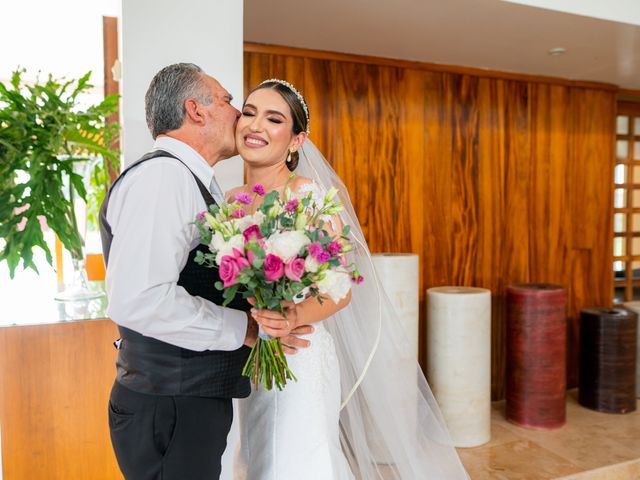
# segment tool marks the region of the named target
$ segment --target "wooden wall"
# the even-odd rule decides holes
[[[122,480],[109,439],[107,406],[109,394],[115,375],[116,350],[111,343],[119,336],[115,324],[108,320],[87,320],[75,322],[30,326],[0,327],[0,424],[2,431],[2,461],[0,478],[7,480]]]
[[[564,285],[569,292],[569,385],[577,384],[578,312],[584,306],[608,306],[612,300],[612,210],[616,93],[610,86],[383,60],[292,49],[245,44],[245,89],[250,89],[266,78],[277,77],[290,81],[300,89],[310,105],[311,138],[325,154],[348,187],[372,251],[415,252],[421,257],[421,312],[425,312],[425,289],[443,284],[486,287],[493,291],[492,392],[494,400],[504,395],[505,347],[505,289],[514,282],[550,282]]]

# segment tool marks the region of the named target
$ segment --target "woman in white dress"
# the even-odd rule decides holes
[[[251,193],[251,185],[262,184],[266,191],[290,189],[294,195],[304,196],[310,192],[319,197],[332,186],[338,188],[345,211],[327,223],[330,230],[338,230],[343,223],[351,226],[351,239],[356,247],[351,254],[366,282],[354,288],[348,297],[337,304],[329,299],[322,306],[312,297],[296,305],[290,303],[285,320],[277,312],[255,311],[254,316],[265,333],[281,337],[303,325],[313,325],[315,331],[305,337],[311,345],[298,351],[285,345],[288,363],[299,381],[290,383],[281,391],[258,388],[246,399],[240,401],[240,441],[234,469],[234,479],[261,480],[441,479],[463,479],[467,477],[448,435],[437,406],[386,297],[380,289],[368,249],[345,187],[330,166],[309,139],[309,111],[303,97],[293,86],[282,80],[272,79],[262,83],[246,98],[236,132],[237,149],[247,165],[247,184],[228,193],[230,197],[240,192]],[[260,198],[256,194],[253,207],[257,208]]]

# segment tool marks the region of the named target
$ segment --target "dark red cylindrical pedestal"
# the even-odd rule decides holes
[[[509,287],[507,291],[507,348],[506,363],[507,371],[506,394],[506,416],[509,421],[525,427],[550,429],[560,427],[565,423],[566,413],[566,355],[567,321],[566,317],[567,295],[566,290],[560,286],[545,284],[523,284]]]
[[[580,363],[579,386],[579,403],[586,407],[603,412],[612,413],[626,413],[636,410],[636,393],[635,380],[637,337],[637,314],[622,308],[593,308],[582,310],[580,328]]]

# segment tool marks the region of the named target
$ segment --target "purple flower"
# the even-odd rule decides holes
[[[292,199],[287,202],[284,208],[284,209],[287,213],[291,213],[295,211],[298,207],[299,203],[298,199]]]
[[[330,252],[322,251],[315,257],[318,264],[322,264],[325,263],[330,260],[331,256],[329,253]]]
[[[255,184],[252,188],[252,191],[256,193],[260,196],[264,196],[265,194],[265,190],[263,185],[258,183],[259,184]]]
[[[364,277],[357,272],[355,272],[351,279],[354,284],[359,285],[364,282]]]
[[[237,219],[242,218],[245,216],[245,212],[244,209],[240,208],[238,208],[232,213],[231,218],[233,219]]]
[[[236,194],[236,201],[241,204],[248,205],[250,205],[252,202],[251,196],[248,193],[240,192]]]
[[[327,245],[327,249],[332,256],[335,256],[339,254],[342,250],[342,246],[339,242],[335,241],[333,241],[328,244]]]
[[[307,246],[307,249],[311,257],[316,258],[323,250],[322,245],[318,242],[314,242]]]
[[[198,216],[199,221],[202,222],[204,219],[206,213],[208,213],[205,211],[203,211],[199,213]]]

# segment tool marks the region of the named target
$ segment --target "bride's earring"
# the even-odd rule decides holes
[[[286,163],[290,163],[291,161],[291,154],[295,152],[295,148],[291,147],[289,149],[289,153],[286,160]]]

